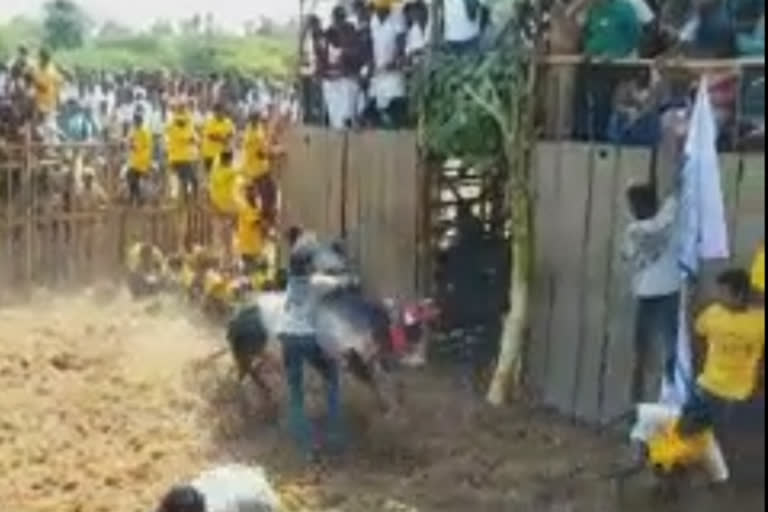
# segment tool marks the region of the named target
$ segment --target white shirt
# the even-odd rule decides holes
[[[429,39],[429,35],[431,31],[429,24],[423,29],[418,23],[414,23],[407,33],[406,38],[406,49],[405,47],[406,56],[410,56],[425,49],[428,44]]]
[[[632,287],[635,297],[646,298],[670,295],[679,291],[682,283],[682,273],[679,263],[680,241],[678,221],[678,201],[673,197],[669,197],[653,219],[631,222],[627,229],[624,251],[626,256],[635,261],[637,266],[633,279]]]
[[[472,40],[480,35],[480,16],[478,14],[475,20],[470,20],[466,7],[465,0],[444,0],[444,36],[446,41],[451,42],[464,42]],[[480,4],[484,4],[483,0],[478,0]]]
[[[202,474],[190,484],[205,497],[206,512],[277,512],[281,509],[280,500],[267,479],[265,470],[259,467],[255,468],[233,464],[213,469]]]
[[[397,40],[399,36],[405,33],[405,27],[400,11],[392,11],[387,18],[383,21],[374,13],[371,22],[371,34],[373,45],[373,60],[376,71],[382,71],[395,61],[397,46]]]

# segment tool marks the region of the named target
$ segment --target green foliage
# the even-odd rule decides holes
[[[50,0],[44,7],[45,14],[44,25],[44,42],[51,50],[79,48],[83,45],[88,22],[87,18],[78,5],[69,0]]]
[[[288,77],[293,73],[295,62],[295,38],[290,34],[283,33],[270,36],[251,35],[247,37],[219,34],[175,34],[171,24],[160,22],[144,33],[131,33],[119,25],[107,24],[91,39],[86,40],[81,47],[57,50],[54,54],[55,61],[66,68],[118,70],[129,68],[153,70],[164,68],[198,74],[235,70],[246,74]],[[0,56],[10,57],[18,44],[25,44],[32,48],[40,46],[44,33],[43,26],[21,17],[4,26],[0,24]]]
[[[415,100],[421,107],[427,149],[431,154],[469,159],[491,159],[504,152],[505,134],[499,121],[500,117],[506,117],[515,95],[523,93],[526,87],[525,59],[511,51],[497,50],[474,55],[458,56],[439,53],[434,55],[425,77],[414,90]]]

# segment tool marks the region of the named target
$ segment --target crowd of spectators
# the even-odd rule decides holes
[[[307,17],[302,31],[301,86],[304,121],[309,124],[326,124],[335,129],[354,127],[401,128],[412,118],[407,99],[408,76],[416,69],[433,36],[431,9],[425,0],[356,0],[347,7],[338,5],[326,23],[314,14]],[[477,48],[490,18],[488,8],[483,0],[442,0],[441,39],[446,50],[457,52],[472,51]]]
[[[698,75],[707,74],[721,130],[721,145],[733,144],[733,139],[754,139],[764,137],[764,67],[760,64],[752,66],[712,64],[711,68],[699,66],[695,72],[681,73],[682,66],[672,72],[668,62],[683,59],[712,61],[716,59],[757,58],[764,56],[764,3],[756,0],[574,0],[568,3],[558,3],[553,7],[548,43],[551,54],[580,54],[590,63],[578,69],[573,103],[573,136],[578,139],[619,142],[625,144],[652,145],[658,142],[662,114],[668,109],[689,106]],[[627,61],[637,57],[656,60],[657,65],[630,66]],[[621,65],[606,62],[618,59],[626,61]]]

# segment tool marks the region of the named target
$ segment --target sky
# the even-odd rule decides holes
[[[204,14],[209,11],[213,13],[217,23],[229,29],[242,29],[244,22],[250,19],[257,19],[262,15],[281,22],[297,16],[299,11],[299,0],[76,0],[96,22],[112,20],[137,28],[147,27],[156,19],[177,19],[190,16],[197,12]],[[0,0],[0,21],[5,21],[19,14],[39,16],[47,0]],[[310,3],[314,0],[306,0]]]

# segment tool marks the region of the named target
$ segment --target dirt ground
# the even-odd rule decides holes
[[[382,423],[365,392],[349,381],[344,386],[350,447],[343,457],[308,466],[301,461],[285,431],[262,417],[255,391],[236,385],[229,358],[200,363],[222,344],[221,333],[203,325],[174,304],[136,304],[119,294],[101,290],[68,297],[38,296],[31,305],[0,309],[0,502],[3,510],[15,512],[148,512],[165,488],[217,463],[236,461],[265,465],[289,512],[485,512],[716,511],[730,509],[746,512],[764,510],[763,479],[738,483],[716,493],[700,486],[688,491],[680,504],[659,504],[644,478],[630,483],[621,501],[612,482],[600,476],[614,465],[621,451],[617,441],[520,406],[500,411],[490,410],[461,385],[453,372],[432,370],[405,375],[408,402],[404,422]]]

